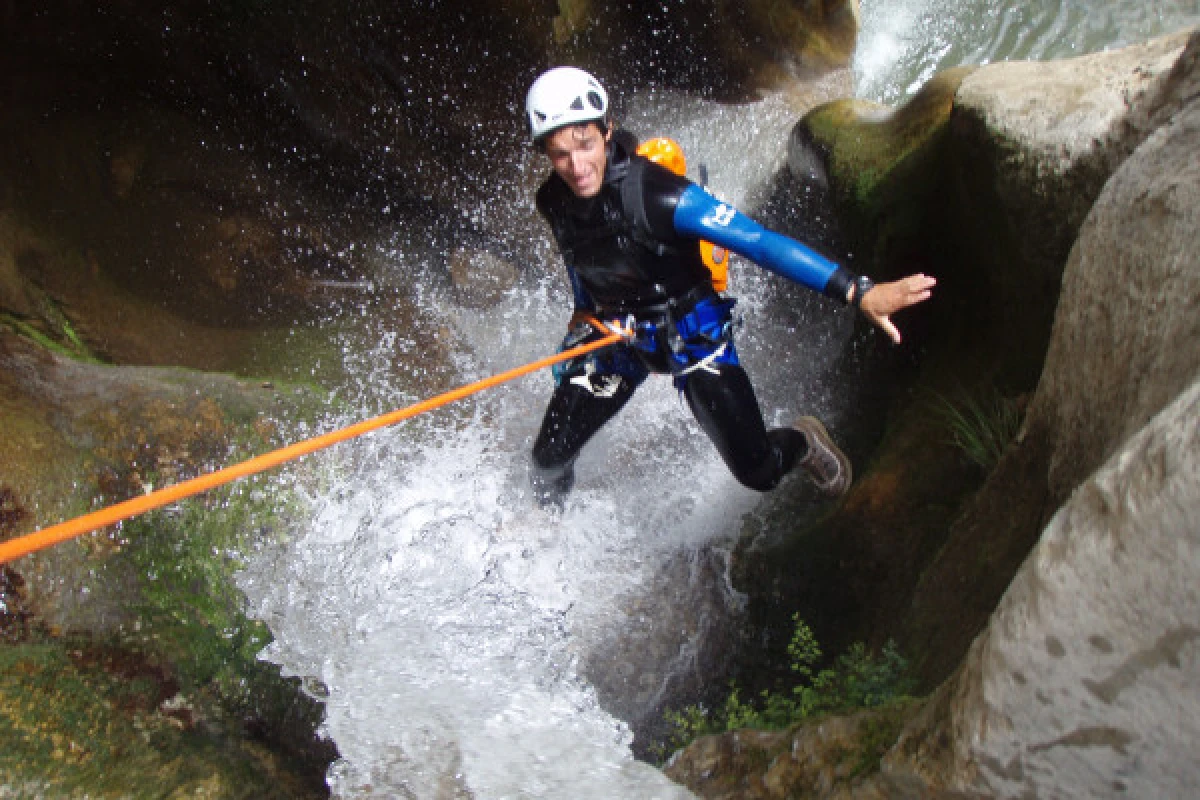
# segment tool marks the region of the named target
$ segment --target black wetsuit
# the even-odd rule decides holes
[[[575,363],[561,373],[533,449],[535,489],[543,500],[560,500],[573,483],[573,463],[584,444],[623,407],[649,372],[672,374],[691,411],[739,482],[760,492],[773,488],[807,451],[804,436],[791,428],[767,430],[750,381],[738,361],[732,337],[731,310],[734,304],[712,290],[711,277],[700,256],[698,236],[758,261],[768,268],[835,296],[844,296],[851,274],[789,239],[770,232],[716,200],[694,184],[635,154],[632,137],[618,130],[609,144],[605,179],[596,197],[579,199],[555,173],[537,191],[537,208],[550,224],[568,270],[577,309],[594,312],[600,319],[636,318],[640,335],[634,344],[622,344]]]

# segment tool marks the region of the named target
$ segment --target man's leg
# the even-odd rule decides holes
[[[561,505],[574,481],[573,464],[580,450],[593,435],[625,405],[640,382],[621,376],[604,376],[601,392],[567,380],[557,387],[551,398],[532,452],[533,462],[531,481],[535,497],[541,505]]]
[[[803,417],[795,427],[767,430],[752,387],[744,369],[736,364],[718,364],[716,374],[703,370],[696,370],[687,376],[684,392],[693,414],[739,482],[750,488],[763,491],[774,488],[793,467],[799,465],[805,468],[822,492],[839,496],[848,488],[851,478],[850,463],[829,437],[823,426],[812,417]]]

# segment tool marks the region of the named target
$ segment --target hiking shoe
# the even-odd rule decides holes
[[[802,416],[791,426],[804,436],[808,445],[808,450],[805,456],[798,462],[798,466],[805,470],[816,487],[821,493],[831,497],[839,497],[845,494],[852,482],[852,467],[851,462],[835,443],[822,423],[813,416]]]

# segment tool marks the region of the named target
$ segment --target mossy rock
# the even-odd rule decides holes
[[[744,730],[703,737],[675,755],[665,768],[667,776],[710,800],[783,800],[800,797],[874,797],[881,760],[894,745],[907,724],[924,707],[920,700],[902,700],[874,709],[842,715],[826,715],[780,732]]]
[[[256,658],[270,638],[263,624],[245,618],[244,599],[232,581],[249,549],[278,539],[293,527],[294,503],[269,475],[247,479],[18,560],[5,574],[6,644],[0,645],[0,655],[39,680],[44,694],[31,707],[11,705],[5,750],[24,755],[3,768],[15,785],[42,785],[65,796],[83,786],[95,796],[142,796],[140,786],[219,787],[221,797],[277,797],[318,795],[334,749],[315,735],[321,708],[275,668]],[[179,369],[117,367],[74,360],[12,333],[0,332],[0,415],[6,432],[0,476],[0,534],[8,537],[88,511],[94,503],[111,503],[270,450],[290,437],[291,425],[313,422],[324,409],[323,395],[302,387],[284,387]],[[199,722],[179,727],[168,718],[179,710],[128,699],[121,692],[168,691],[176,704]],[[107,679],[91,658],[71,658],[74,653],[104,653],[103,662],[137,666],[135,673]],[[97,744],[106,714],[114,736],[136,740],[120,755]],[[63,728],[23,719],[42,707],[55,709]],[[280,786],[302,783],[310,789],[271,788],[265,774],[282,774]],[[90,756],[76,765],[66,742],[75,741]],[[129,719],[108,710],[113,705],[137,709]],[[113,758],[127,762],[120,770],[106,766]],[[160,685],[138,688],[145,678]]]
[[[789,148],[789,161],[797,173],[805,151],[815,147],[823,159],[841,221],[858,252],[869,254],[871,266],[883,270],[882,277],[892,277],[892,269],[899,267],[897,255],[915,250],[914,242],[928,240],[930,221],[941,205],[932,199],[941,191],[944,178],[945,144],[956,89],[973,68],[965,67],[939,73],[907,103],[896,110],[863,100],[848,99],[826,104],[808,113],[795,128]]]
[[[171,703],[176,696],[173,682],[156,666],[116,650],[98,647],[88,640],[37,637],[24,643],[0,646],[0,783],[19,796],[116,798],[207,797],[236,798],[314,798],[327,796],[320,783],[292,768],[269,749],[251,740],[228,736],[197,718],[186,704]]]

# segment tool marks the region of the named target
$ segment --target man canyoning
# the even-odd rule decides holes
[[[732,311],[735,301],[718,293],[699,249],[703,241],[738,254],[775,273],[854,306],[898,343],[901,337],[890,316],[929,297],[935,280],[921,273],[877,286],[866,276],[856,275],[794,240],[767,229],[675,172],[638,154],[632,134],[612,128],[607,92],[593,76],[574,67],[557,67],[539,76],[527,93],[526,108],[533,143],[547,158],[553,171],[537,191],[537,208],[550,226],[565,263],[575,304],[562,347],[571,347],[603,335],[592,320],[629,323],[632,337],[626,342],[567,363],[554,371],[557,382],[533,448],[533,488],[540,503],[560,506],[574,481],[574,462],[585,443],[624,406],[649,373],[671,374],[695,417],[739,482],[760,492],[774,488],[791,469],[801,467],[824,495],[841,496],[852,482],[851,463],[815,417],[801,416],[792,426],[768,430],[733,341]]]

